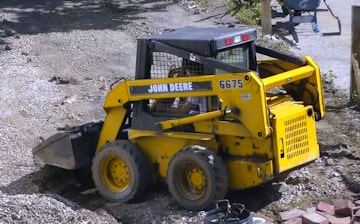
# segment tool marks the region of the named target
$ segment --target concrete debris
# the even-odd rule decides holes
[[[301,209],[296,208],[286,211],[280,213],[281,223],[286,224],[355,224],[360,223],[360,206],[357,206],[360,204],[360,200],[355,201],[353,202],[349,200],[337,200],[333,202],[333,204],[321,201],[317,204],[315,208],[307,208],[306,211]]]

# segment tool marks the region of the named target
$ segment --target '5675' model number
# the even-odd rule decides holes
[[[243,86],[243,84],[241,79],[233,79],[229,80],[221,80],[219,81],[219,85],[220,89],[225,89],[242,88]]]

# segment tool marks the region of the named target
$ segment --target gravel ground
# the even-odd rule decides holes
[[[0,103],[0,117],[1,121],[0,136],[3,144],[0,153],[0,222],[5,223],[200,223],[204,216],[204,212],[194,213],[181,209],[167,192],[166,186],[160,184],[152,188],[142,201],[130,204],[115,204],[104,201],[92,187],[81,185],[77,180],[74,173],[34,162],[31,152],[33,146],[55,133],[57,129],[68,125],[73,126],[104,118],[102,104],[111,84],[119,77],[132,78],[135,70],[136,38],[145,35],[159,33],[186,25],[199,26],[242,26],[229,16],[218,17],[196,22],[211,15],[226,12],[223,1],[213,1],[205,7],[201,7],[193,1],[123,1],[119,0],[71,1],[42,1],[0,0],[0,6]],[[227,197],[233,202],[244,203],[248,209],[255,212],[259,216],[265,216],[275,221],[279,220],[279,212],[295,207],[304,208],[314,206],[319,200],[330,201],[340,198],[354,200],[360,197],[360,176],[358,172],[360,164],[359,133],[359,106],[347,104],[347,94],[329,84],[326,88],[326,99],[327,111],[326,118],[318,123],[318,136],[322,157],[310,165],[291,173],[285,181],[239,192],[230,192]],[[294,46],[293,51],[300,54],[311,51],[305,47],[314,39],[307,38],[301,30],[306,26],[301,26],[299,31],[300,43]],[[322,41],[322,49],[332,50],[335,39]],[[329,60],[330,65],[321,60],[326,72],[334,62]],[[348,62],[346,58],[339,58],[339,62],[342,66]],[[315,58],[323,57],[316,52],[312,49]],[[321,38],[312,34],[312,38]],[[291,41],[290,36],[283,36]]]

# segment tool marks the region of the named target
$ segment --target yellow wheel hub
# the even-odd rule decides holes
[[[125,190],[128,186],[130,182],[131,178],[130,170],[128,166],[124,160],[118,157],[109,157],[103,161],[101,169],[102,169],[101,173],[104,181],[109,188],[115,191],[121,191]]]
[[[183,164],[178,171],[179,182],[178,182],[182,189],[185,194],[190,198],[195,200],[196,199],[202,196],[206,191],[206,182],[207,184],[206,176],[202,169],[201,168],[194,164],[190,164],[186,163],[188,164]]]
[[[206,181],[204,174],[201,170],[197,168],[193,168],[188,174],[188,181],[190,185],[191,188],[197,191],[202,191],[205,185]]]

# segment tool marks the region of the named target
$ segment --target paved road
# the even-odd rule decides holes
[[[337,20],[332,17],[329,11],[325,12],[318,12],[318,22],[320,29],[319,33],[312,32],[311,24],[307,23],[301,24],[295,28],[298,38],[297,48],[300,54],[312,56],[319,65],[322,73],[326,73],[331,69],[337,77],[335,80],[335,87],[344,90],[348,93],[350,84],[350,60],[351,38],[351,13],[353,5],[360,5],[360,0],[327,0],[328,3],[334,14],[340,18],[342,26],[342,31],[340,36],[323,36],[324,33],[334,32],[338,31],[338,27]],[[326,9],[325,3],[321,0],[321,4],[319,9]],[[293,36],[288,34],[284,37],[294,41]],[[282,19],[288,20],[288,17]],[[273,24],[278,21],[274,20]]]

